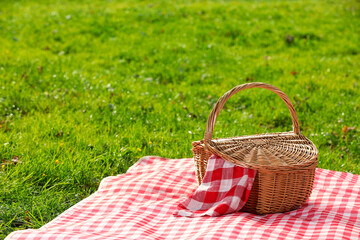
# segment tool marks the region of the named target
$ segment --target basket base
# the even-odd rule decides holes
[[[250,195],[245,205],[240,211],[248,212],[260,215],[287,212],[300,208],[303,203],[308,199],[312,191],[313,183],[315,172],[315,165],[313,168],[302,170],[296,170],[291,172],[281,173],[273,173],[258,171],[254,181]]]

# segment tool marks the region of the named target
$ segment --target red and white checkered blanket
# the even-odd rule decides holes
[[[98,191],[69,209],[55,219],[38,230],[24,230],[11,233],[5,240],[48,239],[54,240],[61,239],[172,239],[336,239],[360,239],[360,176],[346,173],[317,169],[313,192],[310,198],[302,208],[286,213],[271,214],[262,216],[240,212],[214,217],[201,217],[191,218],[173,216],[178,204],[186,199],[197,187],[194,174],[192,159],[167,159],[156,157],[144,157],[128,170],[127,174],[105,178],[101,183]]]
[[[208,159],[207,169],[202,183],[196,190],[193,195],[183,201],[179,205],[179,210],[173,213],[178,216],[195,217],[206,216],[218,216],[239,211],[245,204],[249,196],[255,178],[256,170],[249,169],[238,166],[226,161],[220,157],[213,155]]]

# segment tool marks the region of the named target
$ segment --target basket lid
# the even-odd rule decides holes
[[[318,155],[318,151],[315,145],[308,139],[304,136],[300,134],[300,129],[296,112],[288,96],[279,89],[269,84],[263,83],[255,82],[240,85],[225,93],[216,103],[209,116],[203,142],[208,150],[228,161],[240,166],[253,169],[272,170],[287,170],[303,168],[313,165],[317,161]],[[217,139],[212,139],[214,126],[217,118],[227,100],[233,95],[242,90],[256,87],[268,89],[272,91],[282,98],[289,110],[291,115],[293,126],[293,132],[273,133],[257,135]]]
[[[308,139],[305,136],[296,134],[291,132],[285,132],[283,133],[276,133],[248,136],[236,137],[230,138],[214,139],[206,143],[205,144],[209,151],[219,156],[228,161],[240,166],[253,169],[272,170],[290,170],[308,166],[317,161],[318,151],[315,145]]]

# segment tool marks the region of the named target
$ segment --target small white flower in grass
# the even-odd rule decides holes
[[[6,142],[8,143],[4,143],[4,146],[6,146],[10,143]]]

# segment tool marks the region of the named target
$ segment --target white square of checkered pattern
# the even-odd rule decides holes
[[[232,179],[221,179],[218,187],[218,192],[227,192],[231,189],[232,185]],[[245,184],[245,182],[243,181],[239,184]]]

